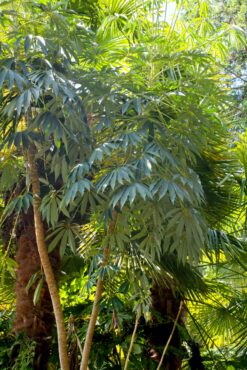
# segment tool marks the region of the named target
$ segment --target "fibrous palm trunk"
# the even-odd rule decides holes
[[[176,320],[180,307],[181,301],[179,298],[175,297],[172,289],[168,287],[156,284],[153,284],[151,291],[153,315],[152,322],[148,329],[148,338],[149,354],[152,359],[158,363],[160,362],[163,350],[173,330],[174,322]],[[178,328],[176,327],[173,334],[165,357],[161,368],[168,370],[177,370],[181,369],[182,362],[182,358],[181,354],[182,350],[181,345],[181,340]],[[183,314],[179,315],[177,322],[179,326],[184,326],[183,319]]]
[[[37,370],[45,370],[47,367],[47,362],[49,358],[49,354],[51,341],[51,334],[54,321],[51,299],[46,282],[44,280],[36,306],[33,301],[34,294],[38,281],[42,277],[41,270],[41,265],[36,242],[32,208],[25,214],[20,214],[16,231],[17,248],[16,259],[17,264],[16,281],[16,309],[14,325],[14,329],[16,333],[23,333],[36,342],[36,347],[33,367]],[[58,253],[54,252],[51,258],[54,271],[58,271],[59,261]],[[37,280],[27,291],[27,284],[35,273],[40,274]]]
[[[16,274],[16,285],[15,289],[16,297],[16,304],[14,326],[14,330],[17,335],[21,333],[25,336],[36,342],[33,368],[37,370],[43,370],[47,368],[47,363],[49,356],[51,341],[52,328],[54,324],[54,318],[50,294],[41,268],[40,258],[38,252],[35,234],[34,219],[33,210],[31,206],[26,213],[22,212],[6,217],[1,227],[1,235],[3,242],[5,252],[13,256],[11,245],[15,241],[16,249],[15,258],[17,263]],[[24,179],[20,178],[11,191],[6,192],[5,197],[5,205],[21,193],[25,187],[25,183]],[[58,251],[54,250],[50,255],[51,264],[55,273],[59,270],[60,259]],[[42,288],[40,291],[36,304],[34,304],[34,293],[38,283],[42,279],[43,281]],[[27,290],[27,285],[34,274],[37,274],[37,279]],[[17,347],[13,353],[13,362],[19,351]],[[11,239],[15,234],[15,240]]]
[[[34,369],[46,369],[46,365],[49,353],[49,344],[51,337],[51,332],[54,321],[54,315],[58,330],[58,341],[61,369],[64,370],[69,370],[67,350],[66,335],[55,275],[59,265],[59,254],[56,250],[49,255],[45,240],[45,225],[41,217],[40,208],[41,201],[40,196],[39,176],[36,162],[34,157],[35,153],[34,147],[29,150],[28,160],[34,200],[33,207],[30,207],[27,214],[20,213],[15,220],[13,216],[6,219],[2,229],[2,238],[7,249],[10,241],[9,235],[12,233],[14,223],[15,227],[17,247],[16,260],[17,264],[16,301],[16,311],[14,327],[16,333],[22,332],[28,337],[36,341],[37,344],[34,365]],[[43,277],[43,285],[39,295],[38,302],[34,306],[33,297],[37,284],[41,277]],[[17,185],[12,195],[17,196],[22,192],[24,186],[21,182]],[[39,279],[27,290],[28,283],[35,273],[39,273]],[[6,198],[6,205],[10,197],[10,194]]]
[[[190,336],[185,326],[185,309],[180,298],[178,293],[176,294],[175,286],[171,287],[164,286],[163,284],[158,284],[154,283],[151,291],[153,315],[150,326],[148,328],[147,339],[149,350],[149,355],[154,362],[162,363],[160,369],[173,370],[180,370],[182,367],[182,362],[183,358],[188,356],[185,350],[182,346],[182,342],[186,340],[187,344],[190,348],[191,352],[191,356],[188,363],[191,370],[204,370],[203,360],[200,354],[199,344],[194,341]],[[162,352],[169,342],[164,360],[161,361]]]

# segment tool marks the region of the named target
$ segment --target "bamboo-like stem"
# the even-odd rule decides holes
[[[164,348],[160,361],[156,370],[160,370],[161,367],[166,353],[168,349],[170,343],[174,333],[177,323],[181,313],[183,305],[183,303],[181,300],[178,312],[175,320],[173,326],[171,333]]]
[[[96,291],[94,299],[93,306],[88,327],[85,341],[83,351],[80,367],[80,370],[87,370],[92,342],[93,336],[98,315],[99,311],[99,303],[102,297],[104,289],[104,279],[99,276],[96,287]],[[109,226],[108,230],[108,234],[111,235],[114,231],[116,225],[117,219],[117,212],[113,209],[112,219]],[[101,268],[107,265],[109,258],[110,253],[110,249],[108,245],[103,249],[103,259],[101,264]]]
[[[132,351],[135,339],[136,333],[138,327],[140,315],[139,312],[138,312],[136,316],[135,324],[134,329],[132,335],[130,344],[126,359],[124,367],[124,370],[127,370],[130,356]]]
[[[99,311],[99,302],[102,296],[102,295],[104,288],[104,284],[103,279],[99,278],[97,283],[93,306],[89,324],[83,349],[82,359],[81,362],[80,366],[80,370],[87,370],[88,366],[89,357],[90,353],[95,326],[97,319]]]
[[[35,157],[36,149],[34,145],[31,145],[28,151],[27,158],[28,159],[29,173],[30,178],[32,187],[33,199],[33,207],[34,217],[35,231],[37,246],[38,251],[42,267],[44,272],[52,303],[57,328],[58,342],[58,347],[61,370],[69,370],[69,365],[67,347],[67,339],[66,332],[64,324],[64,319],[62,310],[60,300],[57,284],[51,264],[45,239],[45,235],[43,222],[40,210],[41,201],[40,194],[40,184],[36,161],[35,162]]]

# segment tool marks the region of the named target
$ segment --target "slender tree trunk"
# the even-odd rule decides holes
[[[96,323],[99,311],[99,302],[102,296],[102,295],[104,288],[104,283],[103,281],[100,277],[97,282],[96,290],[92,311],[88,328],[84,345],[81,363],[80,366],[80,370],[87,370],[92,341],[93,336]]]
[[[59,355],[61,368],[63,370],[69,370],[69,365],[67,349],[67,343],[66,330],[65,330],[63,314],[61,307],[58,289],[57,284],[51,264],[48,253],[47,244],[46,246],[44,227],[41,215],[40,208],[41,203],[40,192],[40,185],[38,172],[35,157],[36,150],[34,145],[31,145],[28,151],[28,159],[29,173],[32,187],[33,197],[33,206],[34,214],[35,232],[38,251],[48,287],[50,294],[56,323],[57,327]]]
[[[138,313],[137,311],[136,317],[134,329],[132,335],[130,344],[126,359],[124,367],[124,370],[127,370],[130,356],[133,348],[134,343],[137,330],[140,317],[139,311]]]
[[[94,299],[92,311],[87,332],[83,350],[82,358],[80,366],[80,370],[87,370],[92,342],[93,336],[98,315],[99,311],[99,303],[102,297],[104,289],[104,282],[103,278],[99,277],[97,283],[96,287],[96,291]],[[108,232],[110,236],[114,231],[117,219],[117,213],[114,209],[112,217],[112,221],[110,223]],[[109,246],[106,246],[103,251],[103,256],[102,267],[107,265],[109,258],[110,250]]]

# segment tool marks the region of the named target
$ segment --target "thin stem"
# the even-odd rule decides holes
[[[80,370],[88,370],[88,365],[90,353],[95,327],[99,312],[99,303],[102,297],[104,289],[104,281],[103,277],[99,277],[97,282],[95,295],[93,305],[88,328],[84,345],[82,357],[80,366]],[[112,216],[112,220],[109,225],[108,234],[111,235],[114,231],[116,225],[117,219],[117,213],[114,209]],[[110,249],[108,245],[103,249],[103,260],[101,266],[102,267],[106,266],[108,263],[110,253]]]
[[[38,251],[42,267],[44,272],[52,303],[56,324],[57,328],[58,342],[58,347],[61,370],[69,370],[69,365],[67,349],[67,339],[66,332],[64,324],[64,319],[60,301],[59,293],[56,280],[54,274],[49,257],[45,237],[44,227],[42,218],[40,210],[41,203],[40,192],[40,187],[39,176],[35,159],[36,149],[34,145],[31,145],[28,151],[28,159],[29,173],[32,187],[33,197],[33,205],[34,217],[35,231],[37,246]]]
[[[96,290],[92,311],[88,328],[84,345],[81,363],[80,368],[80,370],[87,370],[90,353],[94,331],[99,311],[99,303],[102,297],[103,292],[104,288],[104,283],[103,279],[99,278],[97,282]]]
[[[156,370],[160,370],[161,367],[166,353],[168,349],[170,343],[174,333],[177,323],[181,313],[183,305],[183,303],[181,300],[178,312],[175,320],[173,326],[171,333],[164,348],[160,361]]]
[[[137,313],[135,323],[134,329],[133,331],[131,340],[128,352],[125,363],[124,368],[124,370],[127,370],[130,356],[132,351],[135,339],[136,333],[138,327],[140,315],[141,314]]]

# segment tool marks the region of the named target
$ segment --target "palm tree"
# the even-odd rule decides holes
[[[93,278],[99,277],[81,368],[86,369],[100,301],[108,296],[106,288],[115,282],[114,266],[127,276],[139,311],[150,305],[149,287],[161,270],[165,283],[163,301],[153,308],[165,307],[174,297],[172,312],[166,311],[171,321],[175,320],[181,299],[186,300],[179,285],[179,270],[185,262],[195,266],[209,245],[208,227],[214,225],[215,213],[221,206],[209,212],[205,205],[213,199],[224,205],[217,228],[221,227],[234,207],[234,198],[228,206],[222,166],[225,162],[218,156],[222,146],[222,137],[227,137],[228,131],[219,118],[220,112],[226,103],[226,93],[219,77],[219,68],[210,55],[217,55],[221,45],[215,31],[208,29],[194,38],[194,28],[199,27],[198,19],[192,18],[189,24],[183,24],[179,17],[179,8],[172,20],[164,19],[163,10],[151,4],[133,1],[101,2],[96,24],[89,31],[87,15],[70,15],[59,4],[34,5],[38,28],[31,29],[30,23],[20,25],[1,61],[1,77],[4,88],[1,104],[3,144],[15,149],[18,158],[24,158],[31,170],[32,191],[34,195],[35,227],[29,200],[29,183],[7,204],[6,221],[12,214],[28,218],[36,264],[27,273],[24,285],[31,285],[29,293],[30,313],[34,308],[31,298],[40,294],[43,279],[31,277],[38,268],[37,250],[33,232],[36,227],[36,243],[43,245],[42,251],[53,250],[55,262],[59,251],[62,257],[69,246],[74,250],[82,236],[81,253],[89,257],[92,264]],[[46,282],[53,299],[54,278],[51,284],[42,259]],[[180,360],[171,356],[166,359],[170,367],[180,366]],[[152,297],[161,297],[155,284]],[[224,189],[213,186],[218,182],[224,183]],[[173,271],[166,265],[173,260]],[[37,226],[41,226],[41,235],[37,233]],[[69,2],[69,9],[73,8],[73,2]],[[140,279],[135,276],[140,272]],[[228,117],[221,116],[222,121]]]

